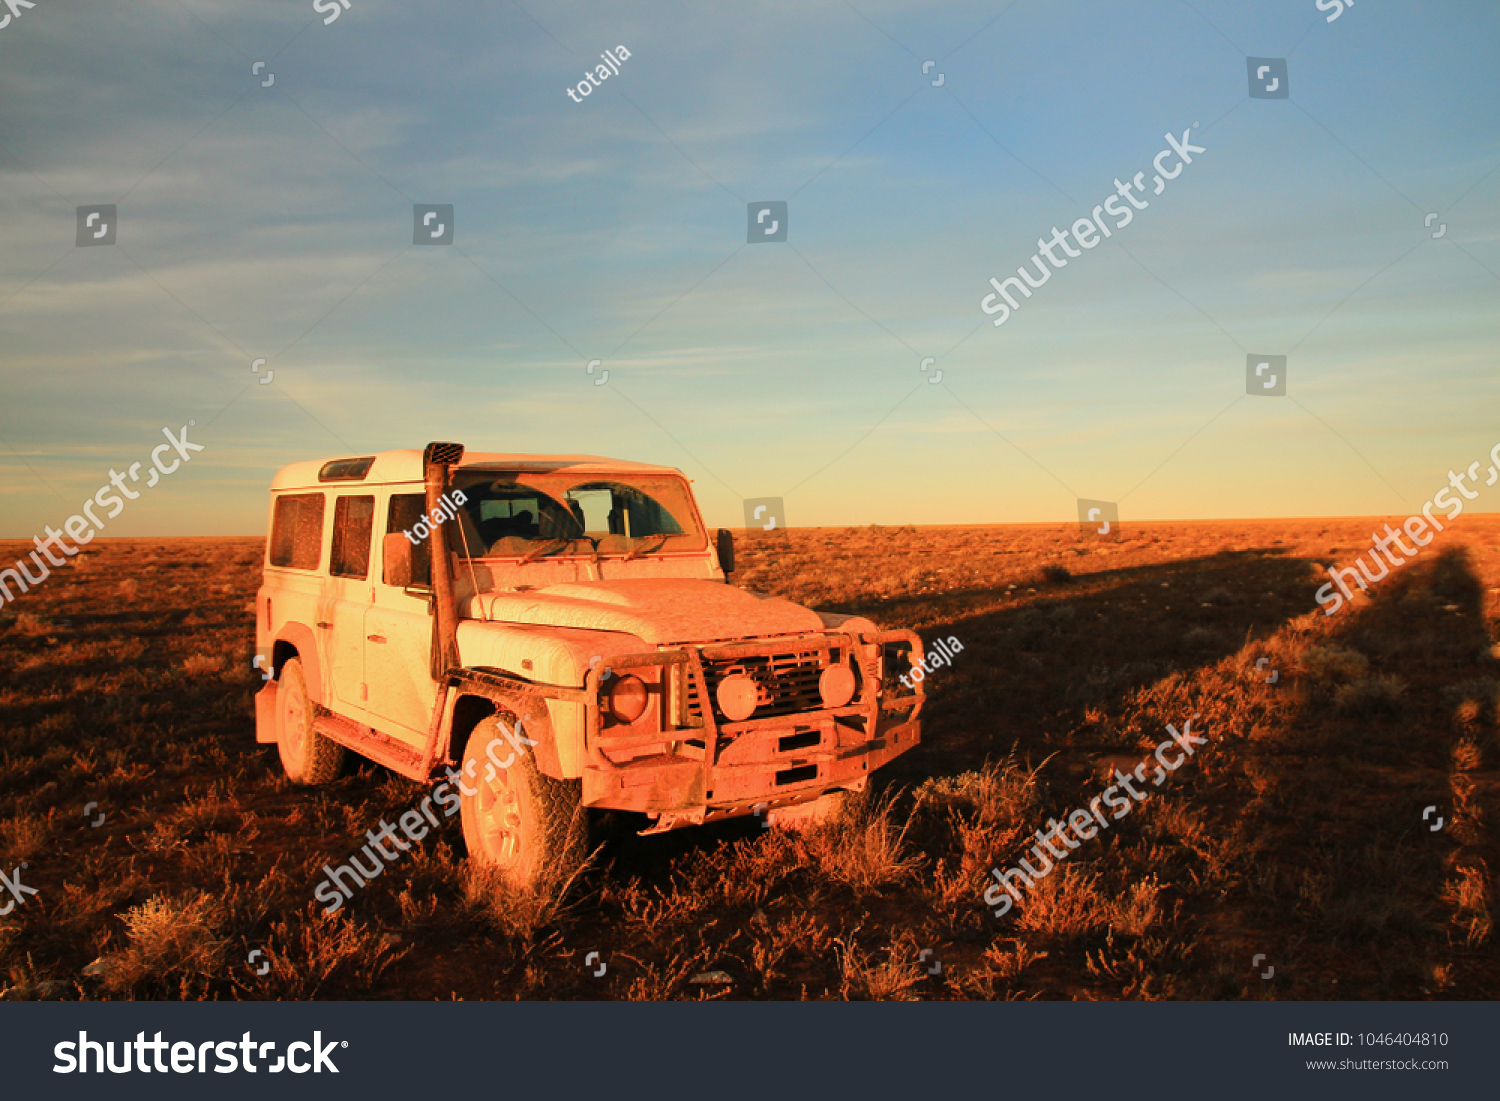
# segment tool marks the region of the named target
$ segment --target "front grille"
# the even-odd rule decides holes
[[[737,674],[748,675],[758,685],[758,705],[751,718],[760,719],[792,715],[822,708],[818,684],[823,667],[821,651],[762,655],[704,662],[704,676],[710,701],[715,701],[718,686],[727,677]],[[688,702],[689,717],[702,721],[701,701],[693,693]],[[719,722],[727,721],[713,702],[714,714]]]

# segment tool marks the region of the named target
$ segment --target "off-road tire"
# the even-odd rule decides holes
[[[540,773],[533,754],[504,740],[498,725],[502,721],[514,731],[515,719],[506,713],[480,722],[469,735],[459,766],[462,775],[459,781],[462,831],[470,860],[499,869],[510,886],[525,889],[566,880],[576,869],[585,852],[586,828],[581,803],[581,782],[557,780]],[[501,739],[493,754],[486,753],[494,739]],[[508,767],[496,768],[496,760],[510,760]]]
[[[314,728],[315,709],[307,696],[302,664],[298,658],[291,658],[283,665],[278,681],[276,708],[276,727],[278,751],[287,778],[295,784],[311,786],[328,784],[340,774],[344,759],[344,747],[317,733]]]

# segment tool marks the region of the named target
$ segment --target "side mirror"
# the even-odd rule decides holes
[[[735,571],[735,556],[733,534],[730,529],[719,528],[717,532],[716,549],[720,566],[726,577]]]
[[[392,533],[384,536],[383,543],[383,578],[385,583],[403,589],[413,584],[412,555],[412,545],[403,533]]]

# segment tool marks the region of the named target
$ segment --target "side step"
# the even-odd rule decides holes
[[[315,732],[368,758],[410,779],[420,782],[427,779],[427,763],[423,753],[410,745],[371,728],[332,714],[319,714],[314,721]]]

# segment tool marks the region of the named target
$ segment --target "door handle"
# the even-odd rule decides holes
[[[320,629],[330,629],[333,625],[331,622],[323,621],[316,622],[316,627]]]
[[[384,644],[388,641],[386,637],[378,634],[372,634],[367,636],[367,640],[375,643]]]

